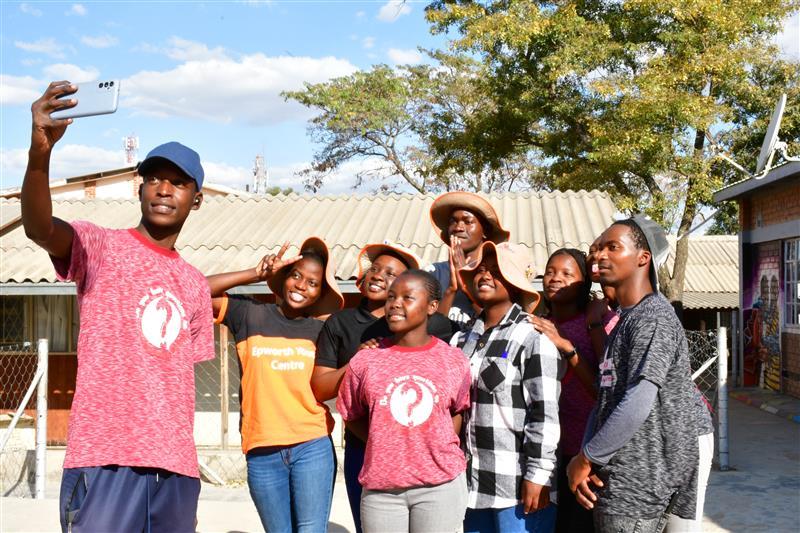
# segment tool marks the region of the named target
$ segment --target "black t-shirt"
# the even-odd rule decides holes
[[[324,367],[337,369],[345,366],[358,350],[359,346],[367,340],[388,337],[392,335],[385,318],[378,318],[371,314],[363,301],[358,307],[346,309],[332,314],[325,322],[318,336],[315,365]],[[428,333],[448,342],[456,330],[450,320],[436,312],[428,321]]]

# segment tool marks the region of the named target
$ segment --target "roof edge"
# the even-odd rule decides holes
[[[715,203],[736,199],[748,193],[777,182],[785,178],[791,177],[796,175],[800,176],[800,161],[790,161],[772,169],[765,175],[760,178],[752,178],[729,185],[713,193],[712,201]]]

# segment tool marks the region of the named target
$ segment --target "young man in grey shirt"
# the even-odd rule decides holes
[[[613,287],[621,308],[620,322],[609,337],[599,372],[600,385],[597,405],[588,424],[582,452],[572,460],[568,468],[570,488],[583,506],[594,509],[595,528],[599,532],[638,531],[645,533],[663,531],[670,514],[688,521],[680,527],[686,531],[698,530],[702,514],[702,497],[698,492],[699,478],[707,475],[708,468],[700,468],[700,436],[709,436],[713,447],[713,429],[709,413],[692,381],[684,330],[669,302],[657,292],[656,265],[669,253],[664,231],[650,220],[639,216],[613,224],[601,236],[596,256],[601,283]]]

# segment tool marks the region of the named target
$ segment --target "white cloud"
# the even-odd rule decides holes
[[[70,15],[85,16],[88,12],[87,8],[83,4],[76,3],[71,6],[70,10],[65,13],[66,15]]]
[[[126,164],[123,150],[110,150],[100,147],[75,144],[67,144],[65,145],[57,145],[53,152],[50,165],[51,173],[51,179],[61,179],[121,167]],[[27,148],[16,148],[12,149],[0,149],[0,173],[3,177],[2,188],[16,187],[20,186],[27,165],[28,153]]]
[[[99,76],[99,72],[95,67],[82,68],[76,65],[61,63],[46,66],[43,70],[44,77],[49,80],[67,80],[73,83],[81,83],[96,80]]]
[[[0,105],[27,104],[29,105],[39,97],[43,91],[43,86],[41,81],[29,76],[15,76],[0,74]]]
[[[774,37],[773,41],[781,50],[782,55],[787,59],[795,61],[800,61],[800,12],[796,12],[792,17],[785,19],[782,32]]]
[[[303,82],[317,83],[336,77],[347,75],[358,69],[348,61],[332,57],[317,58],[280,56],[269,57],[259,53],[235,59],[222,55],[200,53],[201,59],[189,60],[168,71],[140,71],[124,81],[125,87],[120,106],[151,116],[162,117],[183,117],[225,123],[239,121],[253,125],[263,125],[291,119],[306,119],[311,113],[298,104],[285,101],[280,95],[281,91],[301,89]],[[197,42],[183,50],[209,50]]]
[[[366,18],[366,12],[362,10],[360,10],[355,13],[355,17],[360,20],[362,20]]]
[[[402,16],[409,14],[411,11],[411,5],[405,0],[390,0],[381,7],[377,16],[378,19],[385,22],[393,22]]]
[[[374,37],[365,37],[362,41],[362,45],[364,49],[369,49],[373,48],[376,40]]]
[[[42,63],[42,59],[38,58],[26,58],[19,61],[24,66],[28,67],[32,67],[38,65]]]
[[[205,176],[205,180],[210,183],[225,185],[237,188],[244,189],[245,185],[252,182],[252,171],[248,168],[232,165],[225,163],[220,163],[203,160],[202,164],[204,168]]]
[[[177,61],[202,61],[212,59],[227,59],[228,55],[223,47],[217,47],[210,50],[206,44],[175,37],[171,37],[168,41],[168,46],[158,46],[147,43],[144,43],[136,47],[135,50],[147,53],[152,53],[161,54]]]
[[[387,53],[391,61],[395,64],[415,64],[419,63],[423,60],[423,56],[418,50],[412,49],[399,49],[391,48]]]
[[[38,17],[42,16],[43,12],[39,9],[27,3],[21,3],[19,7],[20,11],[27,14]]]
[[[118,39],[108,34],[102,34],[104,35],[92,36],[87,36],[89,35],[82,36],[80,40],[83,44],[92,48],[96,48],[100,49],[112,47],[118,44]]]
[[[64,51],[65,47],[52,38],[44,38],[33,42],[15,41],[14,44],[16,47],[28,52],[45,54],[55,58],[61,58],[65,57]]]

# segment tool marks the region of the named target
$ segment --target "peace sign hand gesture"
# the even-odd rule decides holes
[[[256,275],[259,280],[264,281],[272,277],[274,273],[286,266],[297,262],[302,258],[302,254],[288,259],[282,259],[290,244],[288,241],[283,243],[277,254],[269,254],[263,257],[255,269]]]

